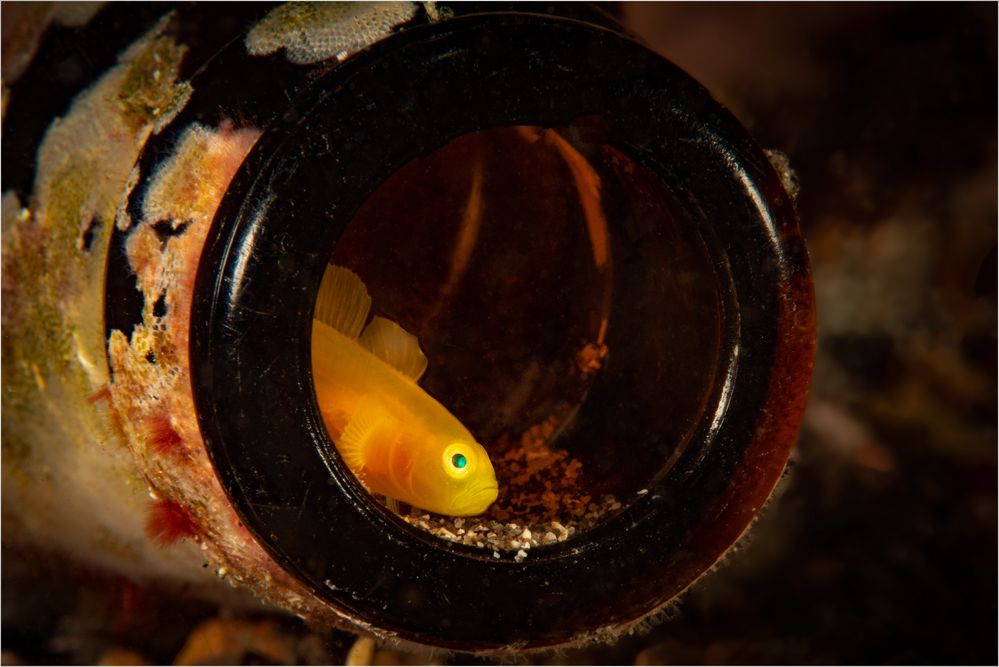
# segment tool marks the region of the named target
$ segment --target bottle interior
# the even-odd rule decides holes
[[[721,290],[712,258],[695,222],[670,187],[609,143],[600,118],[584,118],[563,129],[528,126],[497,127],[460,136],[432,153],[408,162],[370,195],[337,242],[329,263],[349,268],[363,280],[372,298],[372,314],[393,320],[417,338],[429,364],[418,384],[457,417],[489,453],[500,489],[496,502],[480,517],[441,517],[405,504],[398,510],[407,521],[442,538],[494,550],[526,549],[571,539],[638,499],[673,466],[709,410],[722,356]]]

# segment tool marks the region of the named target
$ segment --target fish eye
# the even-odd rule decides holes
[[[468,446],[462,443],[453,443],[445,449],[443,457],[444,465],[446,472],[451,476],[455,478],[462,478],[468,476],[474,467],[475,460],[474,455]]]

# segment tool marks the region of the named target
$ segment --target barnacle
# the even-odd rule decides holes
[[[216,576],[312,621],[445,647],[480,650],[559,645],[620,631],[666,604],[717,560],[750,523],[781,473],[799,421],[810,371],[814,326],[806,258],[789,197],[762,152],[696,82],[616,31],[554,17],[497,13],[393,3],[178,8],[173,13],[111,5],[73,34],[95,40],[104,20],[135,20],[136,35],[104,73],[83,86],[12,170],[4,153],[3,274],[4,540],[35,541],[133,576],[197,582],[206,595],[222,595]],[[392,515],[368,495],[337,454],[315,403],[308,339],[320,279],[330,262],[362,271],[381,311],[418,336],[430,362],[425,387],[470,426],[500,468],[501,498],[485,524]],[[28,127],[32,102],[11,80],[4,128]],[[530,613],[478,604],[496,590],[532,604]],[[601,586],[579,587],[596,567],[606,573]],[[216,18],[218,31],[196,30]]]

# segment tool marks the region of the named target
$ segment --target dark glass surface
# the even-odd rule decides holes
[[[570,21],[531,15],[481,15],[418,27],[386,40],[318,79],[294,112],[265,132],[228,189],[199,269],[192,333],[192,372],[202,431],[220,477],[244,520],[274,557],[321,596],[360,620],[424,643],[468,649],[553,645],[577,639],[596,628],[627,623],[662,605],[711,565],[742,532],[780,474],[796,433],[809,377],[813,334],[806,258],[790,202],[769,162],[742,129],[702,88],[666,61],[617,34]],[[472,131],[501,126],[568,127],[596,117],[598,138],[625,172],[630,161],[645,169],[620,187],[643,185],[662,192],[664,214],[638,215],[630,230],[620,218],[612,261],[621,263],[620,295],[607,306],[623,325],[608,338],[623,366],[638,375],[593,388],[584,409],[634,416],[616,429],[643,442],[648,469],[614,468],[655,482],[621,514],[572,541],[542,550],[524,563],[441,542],[400,523],[366,495],[336,454],[318,414],[310,379],[309,334],[317,287],[332,250],[371,193],[404,165]],[[638,429],[641,419],[661,419],[649,393],[663,393],[647,359],[684,337],[665,312],[683,305],[674,286],[650,289],[643,279],[662,267],[693,226],[707,250],[692,261],[695,273],[713,270],[719,297],[695,304],[691,312],[721,310],[709,331],[696,333],[708,347],[716,336],[719,364],[681,454],[669,465],[676,438]],[[592,294],[604,305],[606,284],[589,280],[580,272],[583,298],[559,302],[564,324],[575,321],[591,330]],[[662,300],[657,328],[642,317],[643,293]],[[539,245],[558,237],[557,216],[529,233]],[[595,437],[590,458],[605,458],[609,440]],[[589,435],[615,426],[581,419]],[[259,376],[267,371],[267,383],[233,383],[230,378]],[[529,308],[536,291],[510,302]],[[561,349],[562,336],[551,335],[550,355]],[[608,484],[638,485],[607,474]],[[611,212],[628,200],[608,198]],[[691,364],[694,377],[705,378],[700,364]]]

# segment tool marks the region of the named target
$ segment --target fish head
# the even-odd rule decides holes
[[[470,437],[441,439],[432,449],[433,453],[424,463],[421,470],[415,475],[421,478],[420,486],[424,487],[419,495],[427,501],[419,506],[434,512],[451,516],[470,516],[483,513],[497,499],[498,487],[493,466],[485,449]]]

